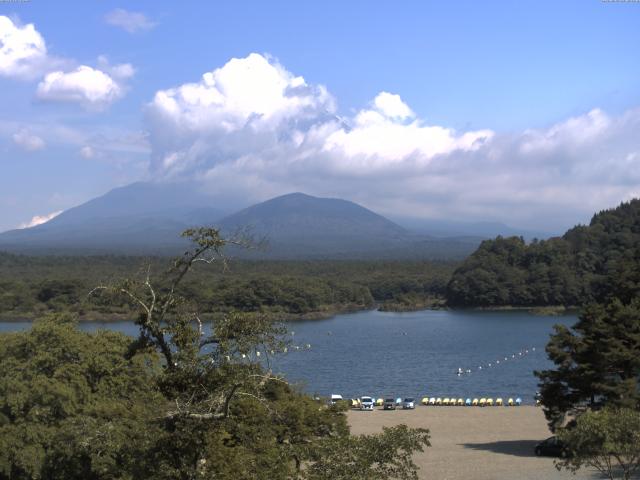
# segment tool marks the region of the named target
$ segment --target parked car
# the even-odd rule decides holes
[[[383,409],[386,410],[395,410],[396,408],[396,404],[394,399],[392,398],[387,398],[384,400]]]
[[[406,397],[408,398],[404,398],[404,400],[402,406],[403,409],[414,409],[415,407],[415,399],[412,397]]]
[[[368,410],[373,411],[374,409],[374,401],[372,397],[364,396],[362,397],[361,398],[361,404],[360,409],[364,411]]]
[[[537,444],[534,450],[536,456],[549,456],[556,457],[565,458],[570,454],[565,444],[555,436],[552,436],[541,442]]]
[[[343,399],[342,395],[338,394],[332,394],[330,398],[330,404],[333,405],[339,402],[343,401]]]

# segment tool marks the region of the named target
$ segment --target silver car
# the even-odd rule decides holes
[[[403,410],[404,409],[415,409],[415,399],[412,397],[407,397],[406,399],[405,397],[402,405]]]

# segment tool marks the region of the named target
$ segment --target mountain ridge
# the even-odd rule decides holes
[[[462,258],[471,253],[483,238],[476,235],[435,236],[412,231],[386,217],[348,200],[316,197],[300,192],[285,194],[236,211],[219,202],[222,208],[210,207],[216,198],[200,191],[191,183],[160,183],[138,182],[117,188],[62,213],[47,223],[30,228],[0,233],[0,250],[19,253],[40,254],[145,254],[173,255],[183,250],[188,244],[179,234],[187,228],[203,225],[219,227],[226,235],[249,227],[256,237],[268,237],[271,246],[268,251],[254,252],[233,251],[234,255],[256,258],[302,259],[309,258]]]

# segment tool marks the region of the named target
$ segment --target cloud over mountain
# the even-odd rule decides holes
[[[201,81],[158,91],[148,106],[147,114],[152,150],[152,167],[156,175],[165,177],[180,176],[194,177],[212,185],[222,194],[252,197],[257,190],[265,197],[296,189],[342,195],[352,196],[354,184],[340,188],[346,177],[371,177],[374,171],[386,178],[388,169],[414,176],[416,169],[423,169],[438,155],[475,151],[494,136],[489,130],[460,133],[448,128],[427,125],[413,113],[398,95],[382,92],[366,107],[349,120],[336,116],[336,102],[323,85],[309,85],[302,77],[294,75],[273,59],[259,54],[252,54],[244,58],[231,60],[223,66],[203,75]],[[338,181],[319,188],[316,184],[321,177],[338,177]]]
[[[22,223],[17,229],[22,229],[31,228],[36,226],[41,225],[51,220],[62,213],[62,209],[45,215],[39,215],[33,216],[31,220],[27,222]]]
[[[137,154],[145,154],[150,148],[150,170],[153,178],[192,178],[221,198],[245,204],[293,191],[352,199],[384,214],[474,220],[479,218],[497,220],[549,230],[559,230],[601,208],[640,194],[640,108],[614,115],[597,108],[546,127],[513,132],[496,132],[490,129],[460,131],[424,120],[396,93],[381,90],[367,105],[345,117],[338,114],[337,100],[324,85],[312,84],[270,56],[253,53],[244,58],[235,58],[190,82],[157,91],[145,109],[145,134],[135,141]],[[126,83],[136,72],[130,64],[111,65],[105,57],[100,57],[95,68],[84,65],[48,73],[37,87],[40,100],[75,103],[90,111],[103,110],[126,93]],[[102,158],[106,148],[120,150],[104,140],[83,138],[76,141],[82,158]],[[50,139],[37,129],[18,131],[13,142],[30,151],[38,150]]]

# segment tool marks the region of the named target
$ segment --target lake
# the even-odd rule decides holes
[[[542,316],[523,311],[426,311],[404,313],[369,311],[339,315],[330,319],[288,323],[293,345],[300,346],[299,350],[293,348],[274,362],[274,370],[285,374],[288,380],[302,384],[308,393],[326,396],[336,392],[347,398],[369,395],[377,397],[424,396],[447,397],[521,397],[524,403],[532,403],[538,384],[532,372],[552,366],[543,350],[556,323],[572,325],[577,319],[576,315]],[[82,330],[92,331],[101,328],[109,328],[134,336],[138,331],[131,322],[81,323]],[[0,322],[0,332],[28,329],[30,322]],[[472,373],[456,374],[458,368]]]

